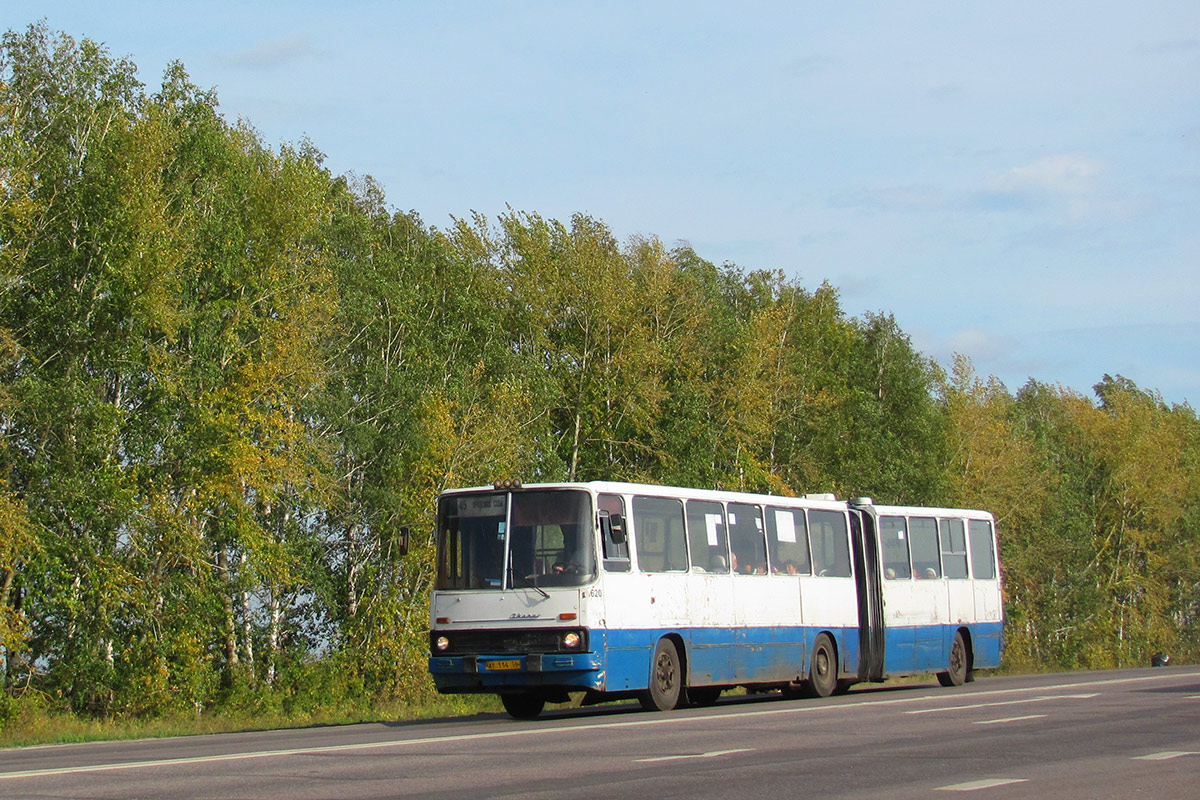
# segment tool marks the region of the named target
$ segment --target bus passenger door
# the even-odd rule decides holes
[[[977,620],[976,595],[973,584],[969,578],[965,525],[962,519],[943,519],[939,520],[939,542],[942,564],[947,585],[948,609],[942,647],[944,655],[947,659],[958,627],[971,625]]]
[[[1002,644],[1003,601],[996,558],[995,536],[992,521],[972,519],[968,523],[972,583],[974,598],[974,665],[984,667],[999,666]]]

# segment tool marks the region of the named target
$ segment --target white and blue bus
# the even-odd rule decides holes
[[[1000,665],[1003,615],[995,525],[991,513],[970,510],[877,505],[865,498],[847,502],[824,494],[798,498],[608,482],[522,485],[507,483],[443,492],[437,508],[437,577],[432,597],[429,670],[440,693],[497,693],[512,717],[535,718],[548,702],[567,702],[572,692],[585,692],[584,704],[634,697],[651,711],[714,702],[723,690],[739,687],[828,696],[859,682],[933,672],[945,686],[971,681],[975,669]]]

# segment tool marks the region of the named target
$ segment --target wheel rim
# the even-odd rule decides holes
[[[827,678],[830,672],[830,655],[828,651],[825,647],[820,647],[815,655],[815,669],[817,678],[823,681]]]
[[[832,642],[827,635],[821,634],[814,644],[805,693],[815,697],[827,697],[835,692],[837,685],[837,663],[836,650]]]
[[[957,676],[962,674],[965,668],[965,648],[962,642],[961,638],[956,638],[952,647],[950,659],[950,669],[953,674]]]
[[[674,689],[677,680],[673,660],[666,652],[660,654],[656,664],[655,676],[658,689],[664,695],[670,694]]]

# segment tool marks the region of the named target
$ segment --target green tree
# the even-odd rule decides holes
[[[851,392],[853,410],[847,422],[854,447],[853,455],[842,460],[842,481],[862,493],[890,498],[894,502],[931,505],[946,493],[942,480],[944,435],[939,427],[942,415],[933,398],[939,373],[931,361],[913,348],[910,340],[889,314],[869,314],[855,325],[855,345],[851,352],[847,379]]]
[[[563,476],[570,480],[585,476],[603,477],[631,470],[644,432],[650,429],[658,411],[658,381],[648,341],[649,328],[639,311],[643,298],[637,297],[634,271],[644,253],[623,253],[607,226],[582,214],[574,216],[569,227],[534,215],[511,213],[500,217],[501,238],[496,249],[498,268],[511,295],[505,305],[512,349],[520,355],[526,381],[548,413],[554,444],[554,461],[560,461]]]
[[[141,271],[128,232],[139,229],[143,208],[135,166],[127,159],[140,140],[135,123],[141,96],[131,63],[112,59],[95,43],[51,35],[43,24],[4,36],[0,61],[6,113],[1,134],[16,164],[5,197],[5,289],[0,326],[10,332],[17,356],[9,374],[10,410],[5,429],[12,455],[10,487],[21,495],[39,541],[25,581],[26,610],[31,621],[33,654],[56,662],[57,687],[83,707],[104,707],[110,702],[118,610],[133,579],[122,564],[123,535],[133,520],[136,477],[126,457],[132,411],[140,401],[139,334],[151,311],[144,301],[151,278]]]
[[[164,182],[177,214],[184,269],[179,287],[180,319],[162,358],[158,379],[167,386],[176,445],[177,508],[192,536],[204,542],[216,566],[215,577],[221,584],[223,654],[227,682],[242,659],[253,661],[252,628],[244,617],[252,594],[266,607],[267,673],[270,678],[280,650],[281,602],[307,588],[305,569],[296,554],[307,552],[310,527],[301,523],[316,510],[325,491],[325,443],[310,430],[305,415],[325,379],[326,362],[321,344],[331,313],[330,272],[321,254],[319,235],[327,218],[327,177],[314,150],[285,147],[277,154],[264,147],[250,128],[226,126],[205,97],[171,83],[160,97],[178,132],[177,156]]]
[[[966,356],[956,355],[951,376],[940,388],[945,416],[949,505],[990,510],[996,518],[1003,570],[1007,623],[1005,660],[1009,664],[1034,669],[1046,663],[1041,614],[1051,603],[1047,596],[1051,584],[1042,578],[1043,562],[1038,550],[1038,540],[1051,535],[1052,527],[1043,524],[1048,515],[1055,513],[1052,505],[1056,492],[1057,475],[1043,467],[1032,439],[1020,421],[1014,398],[997,379],[980,380]]]

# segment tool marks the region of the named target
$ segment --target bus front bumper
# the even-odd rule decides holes
[[[602,690],[604,681],[600,654],[596,653],[537,653],[524,655],[500,655],[430,656],[428,666],[436,687],[441,692],[487,692],[502,689],[535,688],[560,688],[573,691]]]

